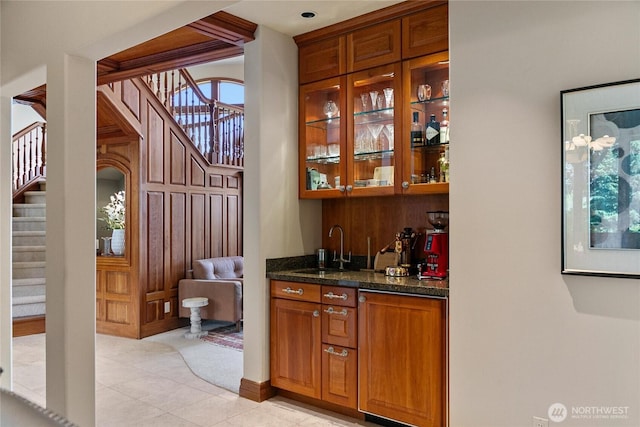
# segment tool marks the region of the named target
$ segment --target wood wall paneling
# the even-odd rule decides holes
[[[150,183],[164,183],[164,121],[156,109],[151,104],[147,104],[147,136],[146,140],[147,144],[147,181]]]
[[[164,226],[164,206],[165,200],[163,192],[147,192],[147,227],[148,231],[147,242],[147,278],[146,291],[147,293],[160,290],[164,288],[164,236],[165,231]]]
[[[226,199],[227,201],[226,228],[226,253],[229,254],[238,253],[240,244],[238,236],[238,230],[242,220],[240,216],[241,215],[240,206],[241,205],[240,196],[236,195],[228,195]]]
[[[124,103],[134,115],[136,118],[140,119],[140,91],[135,86],[131,80],[125,80],[121,83],[122,85],[122,100]]]
[[[210,244],[210,252],[212,257],[224,256],[226,252],[224,249],[225,245],[224,244],[227,237],[225,231],[225,198],[224,194],[210,194],[209,201],[211,210],[210,223],[210,231],[211,235]]]
[[[223,182],[224,176],[220,174],[213,174],[209,175],[209,186],[213,188],[223,188]]]
[[[171,193],[170,198],[171,202],[170,211],[170,250],[168,264],[170,269],[168,287],[172,289],[177,289],[179,280],[185,277],[186,263],[186,250],[187,234],[186,221],[187,217],[186,212],[186,193]]]
[[[191,219],[191,233],[190,237],[191,245],[191,259],[194,260],[202,259],[207,257],[207,253],[205,250],[205,240],[204,238],[207,234],[207,229],[205,217],[205,203],[206,199],[204,194],[200,193],[191,194],[190,200],[191,202]]]
[[[186,172],[185,168],[186,164],[186,148],[184,143],[171,131],[170,138],[171,149],[170,166],[171,175],[169,183],[177,185],[186,185]]]
[[[193,155],[191,158],[191,179],[190,181],[192,186],[203,187],[205,186],[205,173],[203,167],[199,163]]]

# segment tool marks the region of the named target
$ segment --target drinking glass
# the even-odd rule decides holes
[[[386,124],[383,130],[384,133],[387,138],[388,142],[388,150],[393,152],[394,148],[394,125],[392,124]]]
[[[385,104],[386,108],[391,108],[393,105],[393,88],[384,88],[383,91],[385,99]]]
[[[379,136],[384,126],[381,124],[370,124],[368,125],[367,125],[371,134],[373,138],[370,151],[381,151]]]
[[[362,112],[367,111],[367,101],[369,97],[368,93],[364,92],[359,96],[361,96],[362,106]]]
[[[444,80],[442,83],[442,93],[443,97],[448,97],[449,95],[449,80]]]
[[[338,115],[338,108],[335,102],[331,100],[330,100],[325,103],[325,104],[323,108],[323,111],[327,118],[331,118]]]
[[[431,97],[431,86],[427,84],[422,84],[418,86],[417,93],[418,100],[422,102],[422,101],[429,100]]]
[[[369,94],[371,98],[372,110],[378,109],[377,108],[377,101],[379,92],[377,91],[370,91]]]

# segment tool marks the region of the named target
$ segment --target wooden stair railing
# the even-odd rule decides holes
[[[20,131],[13,136],[12,146],[13,164],[13,174],[12,178],[13,188],[12,187],[14,199],[40,179],[46,177],[46,155],[47,151],[46,132],[46,123],[42,122],[36,122]]]
[[[180,69],[144,76],[143,80],[167,109],[207,160],[213,164],[244,167],[244,109],[239,107],[219,102],[204,95],[191,75],[184,69]]]

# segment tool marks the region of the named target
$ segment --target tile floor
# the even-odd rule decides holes
[[[248,400],[196,377],[189,369],[178,352],[166,345],[143,340],[136,340],[97,334],[96,361],[96,424],[101,427],[150,426],[158,427],[233,426],[261,427],[274,426],[374,426],[374,424],[342,416],[278,397],[259,403]],[[14,338],[14,391],[45,407],[45,379],[44,334]]]

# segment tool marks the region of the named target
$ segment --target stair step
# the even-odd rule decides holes
[[[35,261],[31,262],[13,262],[13,279],[34,278],[41,278],[46,276],[45,267],[46,269],[46,262],[40,261]]]
[[[46,261],[46,246],[19,246],[13,247],[12,254],[12,262],[21,262]]]
[[[46,299],[44,295],[40,296],[30,296],[15,298],[13,300],[12,314],[13,318],[41,315],[45,314],[46,310]]]
[[[13,217],[46,217],[46,204],[13,204]]]
[[[43,276],[42,278],[31,278],[13,279],[12,282],[12,286],[14,287],[27,286],[33,286],[42,285],[46,284],[46,280]]]
[[[46,217],[13,217],[12,224],[12,231],[46,231]]]
[[[39,284],[41,285],[23,286],[17,286],[13,287],[12,292],[13,299],[27,297],[40,297],[46,295],[46,284]]]
[[[25,199],[25,203],[28,204],[46,204],[46,191],[28,191],[24,193]]]
[[[14,247],[21,246],[42,246],[46,244],[46,231],[15,231],[12,233],[13,239],[13,243],[12,241]]]

